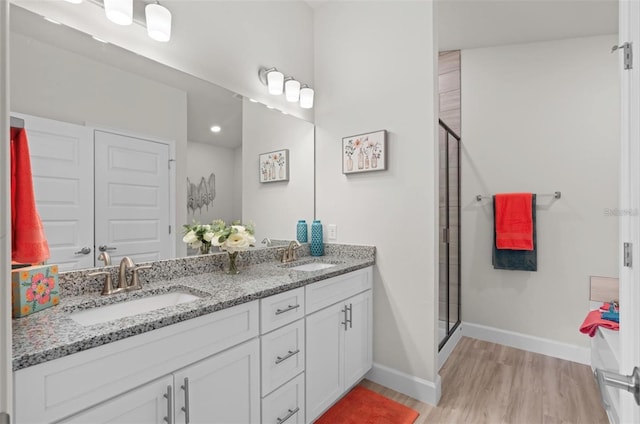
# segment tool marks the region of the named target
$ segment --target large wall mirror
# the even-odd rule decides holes
[[[166,184],[158,184],[158,192],[169,191],[167,213],[172,233],[161,245],[171,244],[160,254],[153,252],[126,253],[138,261],[179,257],[194,253],[182,241],[182,225],[193,222],[210,223],[213,219],[253,221],[256,227],[257,248],[264,238],[291,239],[295,237],[295,225],[298,219],[314,219],[314,127],[312,123],[272,110],[221,87],[94,38],[69,27],[48,22],[42,17],[12,4],[10,42],[10,107],[14,115],[24,117],[32,149],[37,149],[38,131],[30,131],[30,125],[43,124],[45,129],[67,124],[89,143],[95,143],[87,159],[72,148],[67,136],[49,137],[45,156],[32,160],[34,179],[45,166],[63,173],[55,178],[64,179],[68,168],[58,155],[68,152],[87,173],[71,190],[45,190],[36,188],[38,208],[56,216],[44,224],[48,237],[57,237],[63,246],[52,246],[52,250],[64,248],[71,259],[58,261],[63,270],[100,266],[98,247],[104,243],[118,244],[112,238],[106,242],[98,240],[100,231],[111,226],[111,222],[97,219],[108,209],[104,202],[113,193],[98,186],[102,173],[97,162],[144,164],[148,153],[145,148],[131,147],[140,140],[169,146],[156,157],[168,160],[169,175],[160,177]],[[121,246],[133,243],[136,238],[145,246],[152,245],[145,239],[143,220],[152,221],[144,210],[145,205],[160,196],[144,190],[128,192],[133,206],[139,205],[140,216],[113,231],[128,238]],[[288,150],[288,181],[260,182],[260,154]],[[82,199],[84,206],[74,205],[77,210],[93,209],[92,224],[81,228],[59,224],[69,218],[64,211],[74,209],[64,202],[75,196]],[[125,153],[104,159],[106,151],[98,143],[101,136],[107,143],[120,144]],[[120,185],[137,182],[134,174],[127,174]],[[114,259],[124,255],[122,248],[111,253]],[[77,253],[85,247],[91,247],[91,254]],[[145,180],[137,185],[148,189],[150,184]],[[85,162],[95,162],[95,169],[86,166]],[[84,186],[82,195],[75,192]],[[82,128],[92,130],[83,135]],[[217,125],[219,132],[211,131]],[[61,144],[52,143],[57,138]]]

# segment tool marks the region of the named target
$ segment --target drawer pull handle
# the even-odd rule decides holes
[[[184,396],[185,406],[181,408],[185,415],[185,424],[189,424],[190,420],[190,412],[189,408],[190,404],[189,393],[189,380],[186,376],[184,379],[184,383],[181,387],[181,388],[184,392]]]
[[[283,418],[277,418],[277,424],[282,424],[293,416],[299,411],[299,407],[297,407],[293,410],[289,409],[288,412],[288,414]]]
[[[295,351],[288,351],[288,352],[285,356],[281,357],[279,355],[276,359],[275,364],[278,364],[295,355],[299,353],[300,351],[300,349],[296,349]]]
[[[345,309],[342,309],[341,312],[344,313],[344,322],[339,323],[342,325],[344,325],[344,330],[347,331],[348,327],[349,320],[347,317],[348,308],[345,305]]]
[[[301,306],[298,304],[294,305],[288,305],[288,307],[284,309],[277,309],[275,313],[275,315],[279,315],[286,312],[299,308]]]
[[[167,389],[167,393],[163,395],[167,400],[167,416],[163,418],[166,423],[171,424],[173,423],[173,411],[172,407],[174,400],[173,401],[172,386],[168,384]]]

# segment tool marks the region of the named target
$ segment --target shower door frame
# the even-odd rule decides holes
[[[444,338],[439,341],[438,352],[442,349],[461,324],[461,209],[460,205],[461,195],[461,166],[460,147],[461,137],[456,134],[448,125],[439,119],[439,125],[445,132],[446,137],[445,142],[445,162],[446,166],[445,179],[446,197],[445,195],[446,219],[446,231],[442,231],[441,236],[443,239],[440,245],[440,249],[446,244],[446,263],[445,267],[446,279],[446,333]],[[451,302],[450,295],[450,239],[451,234],[450,219],[450,165],[449,161],[450,137],[453,137],[457,142],[457,179],[458,183],[456,187],[458,201],[456,210],[458,226],[457,237],[457,254],[458,260],[456,269],[457,275],[457,320],[451,328],[450,313],[450,306]]]

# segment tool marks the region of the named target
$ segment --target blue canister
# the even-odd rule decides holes
[[[297,224],[297,241],[301,243],[304,243],[308,242],[308,227],[306,221],[307,220],[299,220]]]
[[[312,256],[320,256],[324,255],[323,232],[323,228],[320,220],[314,220],[311,227],[311,243],[310,250]]]

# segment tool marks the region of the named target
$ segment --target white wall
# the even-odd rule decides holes
[[[433,384],[437,381],[436,353],[437,349],[436,327],[437,217],[435,117],[436,113],[435,66],[436,54],[433,21],[433,2],[329,2],[315,10],[316,144],[317,217],[327,224],[338,224],[338,242],[375,245],[377,249],[377,265],[374,274],[374,362]],[[343,175],[341,163],[341,137],[381,129],[388,129],[388,171]],[[412,380],[411,385],[420,385]]]
[[[464,321],[575,345],[588,346],[588,338],[577,331],[589,307],[589,275],[617,276],[618,256],[618,218],[605,215],[605,208],[615,209],[618,205],[619,87],[616,55],[610,55],[610,47],[616,43],[616,36],[593,37],[462,51],[462,314]],[[494,270],[490,262],[493,230],[491,201],[475,202],[475,195],[508,192],[552,193],[557,190],[562,191],[562,198],[549,206],[539,206],[537,212],[538,272]],[[550,197],[539,197],[538,205],[548,205]]]
[[[190,223],[194,220],[204,224],[209,223],[215,219],[221,219],[228,223],[242,218],[236,214],[235,201],[236,193],[242,189],[241,182],[236,179],[236,150],[203,143],[187,142],[187,178],[198,187],[203,176],[207,182],[211,173],[215,174],[215,197],[211,205],[202,207],[193,212],[189,209],[186,223]],[[186,200],[178,203],[178,208],[186,207]]]
[[[256,226],[256,239],[259,244],[264,237],[275,239],[295,239],[297,219],[305,219],[310,224],[314,216],[314,130],[313,124],[291,116],[287,116],[277,111],[268,109],[262,105],[243,99],[243,137],[242,148],[243,166],[242,215],[244,222],[253,221]],[[289,149],[289,181],[259,183],[259,154],[283,149]]]
[[[16,33],[11,33],[10,77],[11,91],[10,107],[11,111],[79,124],[100,125],[176,142],[176,201],[181,205],[186,197],[185,184],[180,183],[186,181],[187,100],[185,92],[96,61],[68,51]],[[179,227],[186,221],[186,207],[177,207],[176,222]],[[184,256],[184,243],[177,236],[177,255]]]

